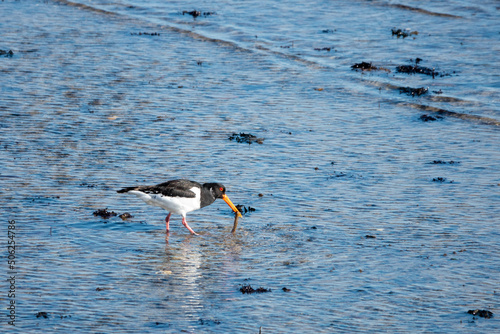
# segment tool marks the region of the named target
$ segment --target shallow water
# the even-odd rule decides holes
[[[407,2],[412,9],[390,2],[312,2],[262,5],[258,2],[122,2],[8,1],[0,3],[2,13],[0,50],[13,50],[13,57],[0,57],[1,205],[4,209],[4,244],[9,220],[16,220],[16,329],[20,332],[175,332],[208,332],[282,333],[381,332],[483,333],[498,330],[500,252],[498,224],[500,198],[498,20],[496,1],[474,6],[464,1],[439,3]],[[257,209],[244,216],[234,237],[230,232],[233,220],[230,209],[222,201],[187,215],[190,226],[202,236],[191,237],[178,216],[173,216],[171,237],[164,239],[164,210],[147,206],[134,197],[115,193],[122,186],[153,184],[174,178],[223,182],[233,202]],[[396,73],[395,68],[422,57],[422,65],[450,75],[435,77]],[[227,139],[234,132],[251,133],[265,139],[263,144],[241,144]],[[135,216],[128,220],[97,218],[91,213],[100,208]],[[353,72],[350,66],[363,60],[391,71]],[[414,98],[400,93],[398,87],[429,87],[429,94]],[[248,284],[273,290],[262,294],[242,294],[238,288]],[[465,312],[471,309],[488,309],[496,315],[491,319],[475,318]],[[404,39],[390,35],[394,27],[420,32]],[[181,12],[194,9],[215,14],[194,18]],[[444,117],[432,123],[419,120],[422,114]],[[7,285],[2,285],[1,303],[8,306]],[[15,330],[3,320],[2,329]],[[47,311],[47,318],[35,316]]]

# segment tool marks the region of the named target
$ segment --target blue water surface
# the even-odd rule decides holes
[[[314,333],[495,333],[498,329],[500,258],[498,223],[500,203],[498,9],[495,0],[477,4],[466,1],[425,2],[359,1],[258,2],[64,1],[1,1],[0,50],[13,50],[13,56],[0,55],[0,195],[3,216],[4,276],[8,279],[8,221],[16,221],[16,326],[8,325],[8,280],[1,284],[2,331],[25,333],[150,333]],[[232,202],[256,209],[243,216],[234,235],[230,233],[234,217],[223,201],[187,215],[188,223],[201,236],[190,236],[177,215],[172,217],[170,236],[165,237],[165,211],[115,191],[127,185],[154,184],[177,178],[224,183]],[[420,66],[435,70],[439,75],[397,73],[397,65],[414,65],[418,57]],[[228,139],[233,133],[250,133],[265,140],[260,144],[237,143]],[[104,219],[92,213],[105,208],[118,214],[128,212],[134,217],[123,221],[117,216]],[[371,71],[353,71],[350,66],[365,61],[379,68]],[[474,317],[466,312],[477,309],[493,311],[492,319]],[[424,96],[408,96],[400,87],[429,89]],[[270,289],[261,294],[241,294],[241,286]],[[406,39],[392,35],[392,28],[411,33]],[[198,18],[182,12],[200,10]],[[423,114],[436,120],[422,121]]]

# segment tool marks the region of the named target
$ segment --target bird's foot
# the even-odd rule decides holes
[[[189,230],[192,235],[200,235],[193,231],[192,229],[188,224],[185,218],[183,216],[182,224]]]

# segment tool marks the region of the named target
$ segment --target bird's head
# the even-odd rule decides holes
[[[239,217],[243,217],[239,211],[227,196],[225,193],[226,189],[222,184],[218,183],[210,183],[208,184],[204,184],[203,186],[209,188],[212,194],[216,199],[219,198],[223,199],[231,208],[234,212],[238,214]]]

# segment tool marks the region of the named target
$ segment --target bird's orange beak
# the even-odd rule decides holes
[[[224,194],[223,193],[222,198],[231,208],[235,213],[237,213],[240,218],[242,218],[242,216],[238,209],[235,206],[228,197]]]

